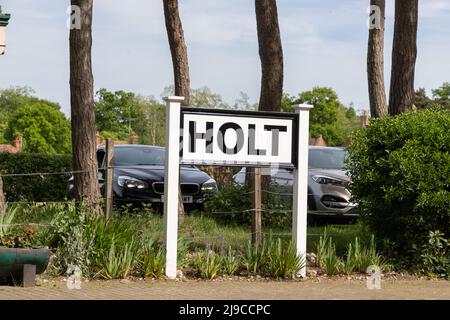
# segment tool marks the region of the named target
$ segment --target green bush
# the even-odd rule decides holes
[[[65,199],[67,183],[71,174],[58,174],[56,175],[16,176],[11,176],[3,177],[4,191],[7,201],[34,201],[38,202],[45,201],[61,201]],[[50,155],[21,153],[15,154],[0,153],[0,174],[46,173],[54,173],[71,171],[72,166],[72,160],[70,155]]]
[[[440,110],[427,110],[419,112],[410,112],[394,117],[385,117],[372,120],[368,127],[355,133],[349,151],[347,167],[353,182],[351,187],[354,200],[359,203],[363,220],[375,235],[390,257],[396,258],[398,264],[411,267],[420,263],[421,250],[428,241],[429,231],[441,230],[445,239],[450,239],[450,112]]]
[[[217,221],[226,224],[230,224],[251,226],[252,218],[251,194],[247,186],[243,186],[236,184],[231,184],[220,189],[220,192],[211,194],[205,202],[205,215],[212,217]],[[268,191],[264,193],[265,200],[263,204],[262,223],[264,226],[276,228],[290,227],[292,220],[292,196],[289,195],[289,190],[284,190],[279,187],[275,189],[272,185]]]

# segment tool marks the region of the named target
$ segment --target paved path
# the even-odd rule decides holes
[[[450,281],[424,280],[383,280],[381,290],[368,290],[364,280],[350,280],[339,278],[335,279],[308,280],[299,282],[289,281],[284,282],[270,281],[234,281],[230,280],[209,282],[192,280],[184,281],[169,281],[165,280],[151,281],[93,281],[82,284],[81,290],[70,290],[65,287],[65,283],[61,281],[32,288],[25,288],[0,286],[0,300],[9,299],[57,299],[61,300],[72,299],[111,299],[116,300],[137,299],[141,300],[148,299],[153,300],[162,299],[166,300],[175,299],[225,299],[252,299],[260,300],[293,299],[297,300],[318,299],[443,299],[450,300]]]

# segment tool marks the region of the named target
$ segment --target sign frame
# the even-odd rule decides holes
[[[193,108],[180,108],[185,97],[171,96],[164,98],[166,105],[166,143],[164,197],[164,241],[166,252],[166,263],[165,274],[170,279],[175,279],[177,275],[178,214],[179,188],[179,179],[181,159],[181,148],[182,130],[180,133],[180,126],[182,119],[182,110],[191,112]],[[294,179],[293,186],[292,229],[292,240],[295,245],[297,254],[304,262],[299,272],[299,276],[306,277],[307,207],[308,173],[309,129],[309,113],[313,106],[305,104],[294,105],[295,113],[284,113],[283,116],[291,116],[295,114],[297,137],[295,141],[296,159],[294,163],[293,172]],[[247,112],[228,110],[216,110],[206,109],[210,113],[241,114],[270,117],[278,113],[253,111]],[[204,109],[196,108],[195,111],[202,112]]]

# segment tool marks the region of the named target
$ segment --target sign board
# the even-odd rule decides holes
[[[228,110],[216,110],[193,108],[181,108],[181,132],[182,136],[181,153],[181,163],[189,164],[237,166],[267,166],[296,167],[298,136],[298,115],[293,113],[261,112],[232,111]]]
[[[166,97],[166,144],[164,198],[164,239],[166,251],[166,277],[174,279],[177,275],[178,212],[179,190],[179,169],[181,164],[225,165],[252,166],[258,167],[265,166],[279,166],[292,167],[294,179],[293,186],[292,229],[292,238],[295,244],[298,256],[304,259],[306,255],[307,197],[308,166],[309,116],[310,105],[294,105],[295,113],[252,112],[190,108],[181,108],[184,97]],[[301,276],[305,276],[307,267],[303,266],[300,271]]]

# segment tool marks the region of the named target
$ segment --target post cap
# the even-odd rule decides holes
[[[303,111],[308,110],[308,111],[313,108],[314,108],[314,106],[309,104],[297,104],[293,106],[294,110],[297,111]]]
[[[166,96],[168,97],[164,97],[163,100],[167,102],[180,102],[180,103],[184,101],[185,99],[185,97],[179,96]]]

